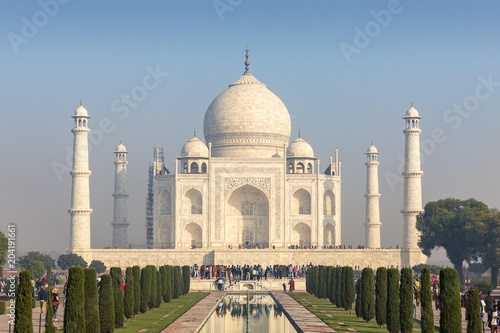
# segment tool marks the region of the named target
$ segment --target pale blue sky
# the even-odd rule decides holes
[[[19,250],[65,251],[69,244],[70,175],[54,172],[54,165],[71,166],[66,163],[67,148],[72,146],[71,117],[81,98],[90,114],[95,143],[91,155],[92,243],[94,247],[111,246],[111,234],[114,149],[121,139],[129,151],[129,239],[135,243],[143,243],[147,170],[154,146],[164,147],[167,165],[172,169],[182,146],[196,129],[202,138],[203,118],[209,103],[244,71],[244,48],[250,47],[251,72],[283,100],[292,116],[292,139],[301,129],[302,137],[312,145],[324,168],[335,147],[339,147],[343,170],[343,243],[356,245],[364,242],[365,177],[365,152],[372,140],[380,152],[380,174],[382,242],[385,247],[402,243],[402,182],[388,182],[397,174],[404,145],[402,117],[412,101],[422,116],[423,170],[423,202],[452,196],[459,198],[475,197],[493,207],[500,207],[500,156],[497,152],[500,97],[499,3],[495,1],[252,1],[246,0],[186,1],[4,1],[0,17],[0,108],[2,116],[0,132],[2,171],[0,175],[0,226],[4,232],[8,223],[17,223]],[[123,105],[120,99],[142,85],[149,68],[170,73],[124,116],[112,106]],[[456,113],[452,107],[465,103],[470,112]],[[113,130],[105,133],[98,123],[108,120]],[[346,56],[345,51],[348,47],[357,51]],[[49,230],[51,237],[41,236]]]

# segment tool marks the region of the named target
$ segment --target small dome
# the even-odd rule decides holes
[[[378,153],[378,151],[376,147],[372,144],[370,144],[372,145],[368,148],[367,153],[369,153],[373,154]]]
[[[182,148],[181,153],[181,157],[201,157],[208,158],[208,147],[199,139],[195,136],[187,142]]]
[[[116,151],[118,153],[127,153],[126,147],[120,142],[121,143],[117,146]]]
[[[305,140],[300,137],[299,137],[291,143],[287,150],[287,157],[301,157],[314,158],[314,153],[312,147]]]
[[[75,116],[88,117],[88,111],[80,104],[78,108],[76,109],[74,114]]]
[[[420,118],[419,115],[418,111],[412,105],[408,110],[406,113],[404,118],[409,118],[407,117],[416,118]]]

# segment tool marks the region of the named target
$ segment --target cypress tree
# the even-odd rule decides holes
[[[355,313],[358,318],[361,318],[362,316],[362,311],[361,306],[362,302],[361,285],[361,279],[358,279],[355,284],[356,297],[355,306]]]
[[[376,274],[375,295],[375,308],[376,318],[377,324],[381,327],[386,324],[387,312],[387,269],[384,267],[379,267]]]
[[[335,304],[337,308],[341,308],[342,306],[342,297],[343,299],[342,290],[342,274],[343,268],[341,267],[336,267],[335,287]]]
[[[165,302],[170,302],[171,298],[172,300],[173,290],[173,277],[172,266],[168,265],[167,264],[166,269],[167,282],[166,285],[166,291],[164,299]]]
[[[47,283],[49,286],[53,286],[55,284],[53,283],[52,282],[52,278],[53,276],[52,271],[52,267],[51,265],[47,265],[46,268]]]
[[[140,311],[141,313],[145,313],[148,309],[148,305],[149,301],[151,284],[151,272],[150,268],[147,266],[141,270],[141,281],[140,285],[141,289],[140,294]]]
[[[190,266],[186,265],[182,267],[183,288],[183,293],[181,294],[185,295],[189,292],[190,288]]]
[[[440,332],[453,333],[462,333],[461,314],[461,308],[460,287],[458,275],[457,271],[453,268],[444,268],[440,270],[439,288],[440,316]]]
[[[329,293],[329,299],[332,304],[336,303],[335,302],[335,276],[336,272],[335,271],[335,267],[331,266],[330,268],[330,272]]]
[[[360,291],[361,296],[362,294],[361,312],[362,318],[367,322],[371,321],[375,315],[375,298],[374,287],[373,270],[370,268],[363,268],[362,273]]]
[[[467,333],[481,333],[483,325],[481,320],[480,307],[480,303],[479,294],[477,289],[472,289],[468,291],[467,298],[466,319],[467,317]]]
[[[400,322],[401,332],[412,332],[413,328],[413,315],[414,309],[413,302],[414,294],[413,289],[413,285],[412,268],[401,268],[400,289]]]
[[[312,278],[313,293],[317,298],[319,295],[319,266],[315,266],[313,267]]]
[[[399,292],[399,278],[398,269],[392,268],[388,269],[387,276],[387,288],[388,292],[387,297],[387,328],[390,333],[396,333],[400,332],[400,324],[399,305],[400,301]]]
[[[96,269],[91,268],[87,268],[84,270],[85,276],[85,313],[86,333],[100,333],[99,305],[98,304],[97,277]]]
[[[156,307],[157,289],[157,280],[156,267],[152,266],[150,266],[151,274],[151,291],[148,305],[150,310],[155,307]]]
[[[45,333],[56,333],[56,328],[53,323],[53,315],[54,313],[53,306],[52,291],[53,287],[48,287],[47,290],[48,300],[46,306],[45,328]]]
[[[422,332],[432,332],[434,329],[434,315],[432,299],[431,284],[430,271],[428,267],[424,267],[421,272],[421,288],[420,292],[421,296],[421,326]]]
[[[340,280],[341,278],[340,285],[340,307],[344,308],[345,309],[347,305],[347,298],[346,294],[347,292],[346,275],[347,271],[345,266],[340,269],[341,271]]]
[[[101,333],[113,333],[115,326],[115,319],[114,300],[112,283],[110,274],[105,274],[101,276],[99,292],[99,305],[100,323]]]
[[[134,288],[134,315],[138,314],[140,309],[141,295],[141,280],[140,282],[141,276],[141,271],[139,266],[135,266],[131,269],[133,270]]]
[[[310,284],[312,280],[312,271],[311,269],[307,269],[306,272],[306,291],[310,294],[312,294],[312,289]]]
[[[345,291],[344,298],[345,296],[344,305],[344,309],[347,310],[352,310],[352,306],[354,302],[355,298],[354,277],[353,267],[346,267],[344,268],[345,274]]]
[[[110,273],[112,281],[113,295],[114,299],[115,319],[115,328],[119,328],[123,327],[124,323],[124,308],[123,297],[122,282],[123,284],[122,277],[122,272],[120,267],[113,267],[110,269]]]
[[[181,285],[180,267],[178,266],[173,266],[173,291],[172,298],[175,299],[179,298],[179,297],[181,293]]]
[[[17,294],[15,308],[15,320],[14,333],[33,333],[32,312],[32,303],[31,280],[31,272],[24,270],[19,273],[19,279],[17,289]]]
[[[332,267],[330,266],[326,266],[326,298],[331,299],[331,271],[332,273],[331,269]]]
[[[134,314],[134,307],[135,303],[134,299],[135,295],[135,283],[133,271],[132,267],[127,267],[126,270],[125,291],[124,294],[124,314],[127,319],[130,319]]]
[[[157,280],[156,289],[156,294],[155,306],[156,308],[160,307],[163,297],[161,288],[162,290],[161,279],[161,275],[159,271],[157,269],[156,272],[156,282]]]
[[[84,289],[85,275],[84,270],[81,266],[70,267],[67,283],[67,288],[64,317],[64,333],[84,333],[86,329],[85,316],[85,302]]]
[[[159,267],[159,269],[161,280],[161,285],[162,289],[161,292],[163,301],[165,301],[166,303],[165,297],[166,299],[167,285],[167,269],[166,265]]]
[[[325,269],[323,265],[319,265],[321,266],[318,266],[318,280],[317,297],[320,298],[326,298],[326,273]]]

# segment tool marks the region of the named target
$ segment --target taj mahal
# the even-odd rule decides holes
[[[422,211],[420,156],[420,115],[412,105],[403,116],[405,147],[403,206],[401,211],[403,224],[402,247],[397,249],[382,248],[378,179],[378,149],[372,144],[366,152],[366,194],[365,248],[355,249],[342,247],[342,191],[342,169],[337,148],[324,166],[310,145],[301,135],[291,138],[291,118],[286,106],[274,93],[250,73],[247,49],[244,74],[213,100],[205,113],[203,129],[204,140],[196,135],[185,143],[171,168],[165,163],[162,149],[156,147],[150,168],[147,194],[145,248],[130,248],[127,231],[127,149],[121,142],[115,151],[115,174],[112,249],[91,249],[90,232],[92,210],[90,204],[90,171],[88,153],[89,113],[81,104],[74,113],[74,134],[71,207],[70,212],[70,249],[89,262],[95,259],[103,261],[106,266],[161,265],[168,263],[177,265],[208,264],[294,264],[347,265],[360,268],[385,266],[402,267],[423,263],[426,259],[417,245],[419,235],[415,226],[416,218]]]

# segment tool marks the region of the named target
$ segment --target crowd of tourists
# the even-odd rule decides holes
[[[243,280],[256,280],[272,278],[276,279],[299,278],[305,277],[307,266],[305,265],[300,266],[296,265],[273,265],[263,266],[259,264],[251,265],[202,265],[194,264],[191,268],[191,275],[193,278],[208,279],[215,279],[220,277],[228,280],[230,284]]]

